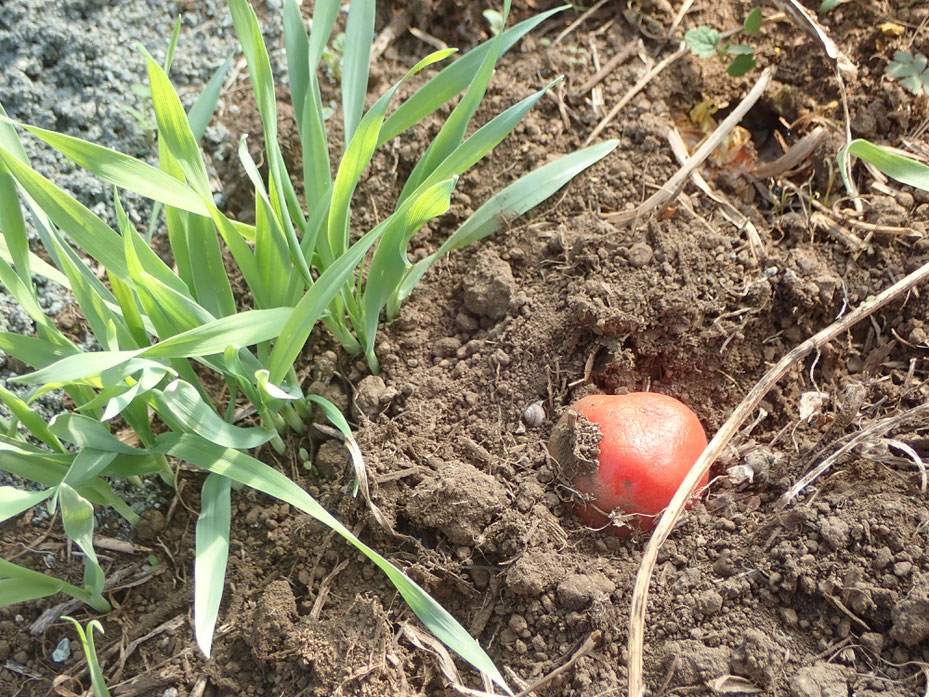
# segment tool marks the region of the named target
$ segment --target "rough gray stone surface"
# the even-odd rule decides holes
[[[185,106],[191,105],[213,73],[238,46],[226,3],[220,0],[185,3],[157,0],[0,0],[0,104],[13,119],[88,140],[155,164],[157,147],[149,122],[154,118],[145,91],[148,81],[143,55],[135,47],[140,44],[162,63],[178,16],[181,22],[180,37],[170,74]],[[33,167],[113,226],[112,186],[81,169],[37,139],[20,131],[20,137]],[[0,283],[0,330],[32,335],[35,324]],[[276,79],[284,79],[284,59],[279,18],[281,1],[267,2],[271,18],[265,31]],[[34,277],[42,310],[53,317],[71,302],[71,293],[44,278]],[[152,203],[130,193],[120,192],[121,199],[132,221],[141,228],[147,226]],[[26,389],[8,380],[27,369],[0,350],[0,384],[21,395]],[[44,396],[35,406],[47,420],[63,408],[61,393]],[[207,132],[208,145],[216,148],[227,134],[221,127]],[[31,248],[36,249],[37,239],[28,219]],[[9,418],[9,411],[0,403],[0,417]]]

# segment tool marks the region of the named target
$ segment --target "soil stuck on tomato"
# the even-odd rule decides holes
[[[548,445],[548,451],[558,466],[561,480],[570,487],[579,477],[594,475],[598,471],[599,445],[602,439],[600,428],[578,413],[570,409],[555,423]]]

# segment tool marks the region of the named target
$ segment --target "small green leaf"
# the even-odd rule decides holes
[[[763,18],[761,9],[756,7],[747,16],[744,23],[744,33],[751,36],[758,34],[762,24]]]
[[[885,73],[899,80],[901,85],[917,96],[923,93],[929,95],[929,69],[927,65],[929,59],[922,53],[911,54],[903,51],[897,51],[893,60],[886,66]]]
[[[711,57],[715,54],[717,47],[721,40],[721,34],[716,30],[707,26],[701,26],[685,32],[685,41],[689,47],[692,53],[702,58],[707,58]]]
[[[753,55],[746,54],[737,55],[737,56],[728,67],[726,72],[733,77],[740,77],[756,67],[756,63]]]
[[[836,7],[841,4],[846,0],[824,0],[821,4],[818,10],[819,13],[823,14],[827,13]]]

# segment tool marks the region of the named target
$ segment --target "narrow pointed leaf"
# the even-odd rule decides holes
[[[160,413],[165,410],[169,411],[183,426],[184,431],[195,433],[215,444],[225,447],[247,450],[258,447],[267,442],[277,434],[264,428],[241,428],[225,421],[201,398],[199,393],[194,387],[180,380],[175,380],[162,391],[153,393],[154,399]]]
[[[231,480],[211,472],[202,486],[200,512],[196,526],[194,581],[194,630],[198,646],[208,659],[211,654],[211,645],[223,592],[228,558],[231,516],[230,493]]]
[[[367,93],[371,47],[374,38],[375,6],[374,0],[352,0],[346,24],[341,83],[345,142],[351,142],[362,116],[365,98]]]
[[[378,145],[385,143],[414,125],[449,101],[470,85],[485,56],[495,45],[496,38],[484,42],[441,70],[413,95],[397,108],[385,121],[379,135]],[[512,48],[522,37],[551,16],[570,7],[570,5],[564,5],[534,16],[502,32],[499,47],[501,56]]]
[[[283,474],[254,458],[235,450],[221,448],[191,434],[167,433],[159,436],[156,449],[214,473],[243,484],[287,503],[315,518],[332,529],[353,545],[385,573],[418,617],[443,643],[476,668],[490,677],[511,694],[495,665],[480,646],[450,614],[409,577],[372,549],[364,544],[308,494]]]

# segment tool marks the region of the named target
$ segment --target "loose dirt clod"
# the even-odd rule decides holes
[[[490,250],[483,250],[477,255],[475,267],[464,279],[463,299],[465,308],[476,315],[493,320],[499,320],[506,316],[516,287],[514,277],[510,265]]]
[[[569,409],[558,421],[552,431],[548,446],[549,453],[560,469],[561,478],[571,486],[581,476],[596,473],[598,469],[599,445],[602,439],[602,434],[598,426]]]

